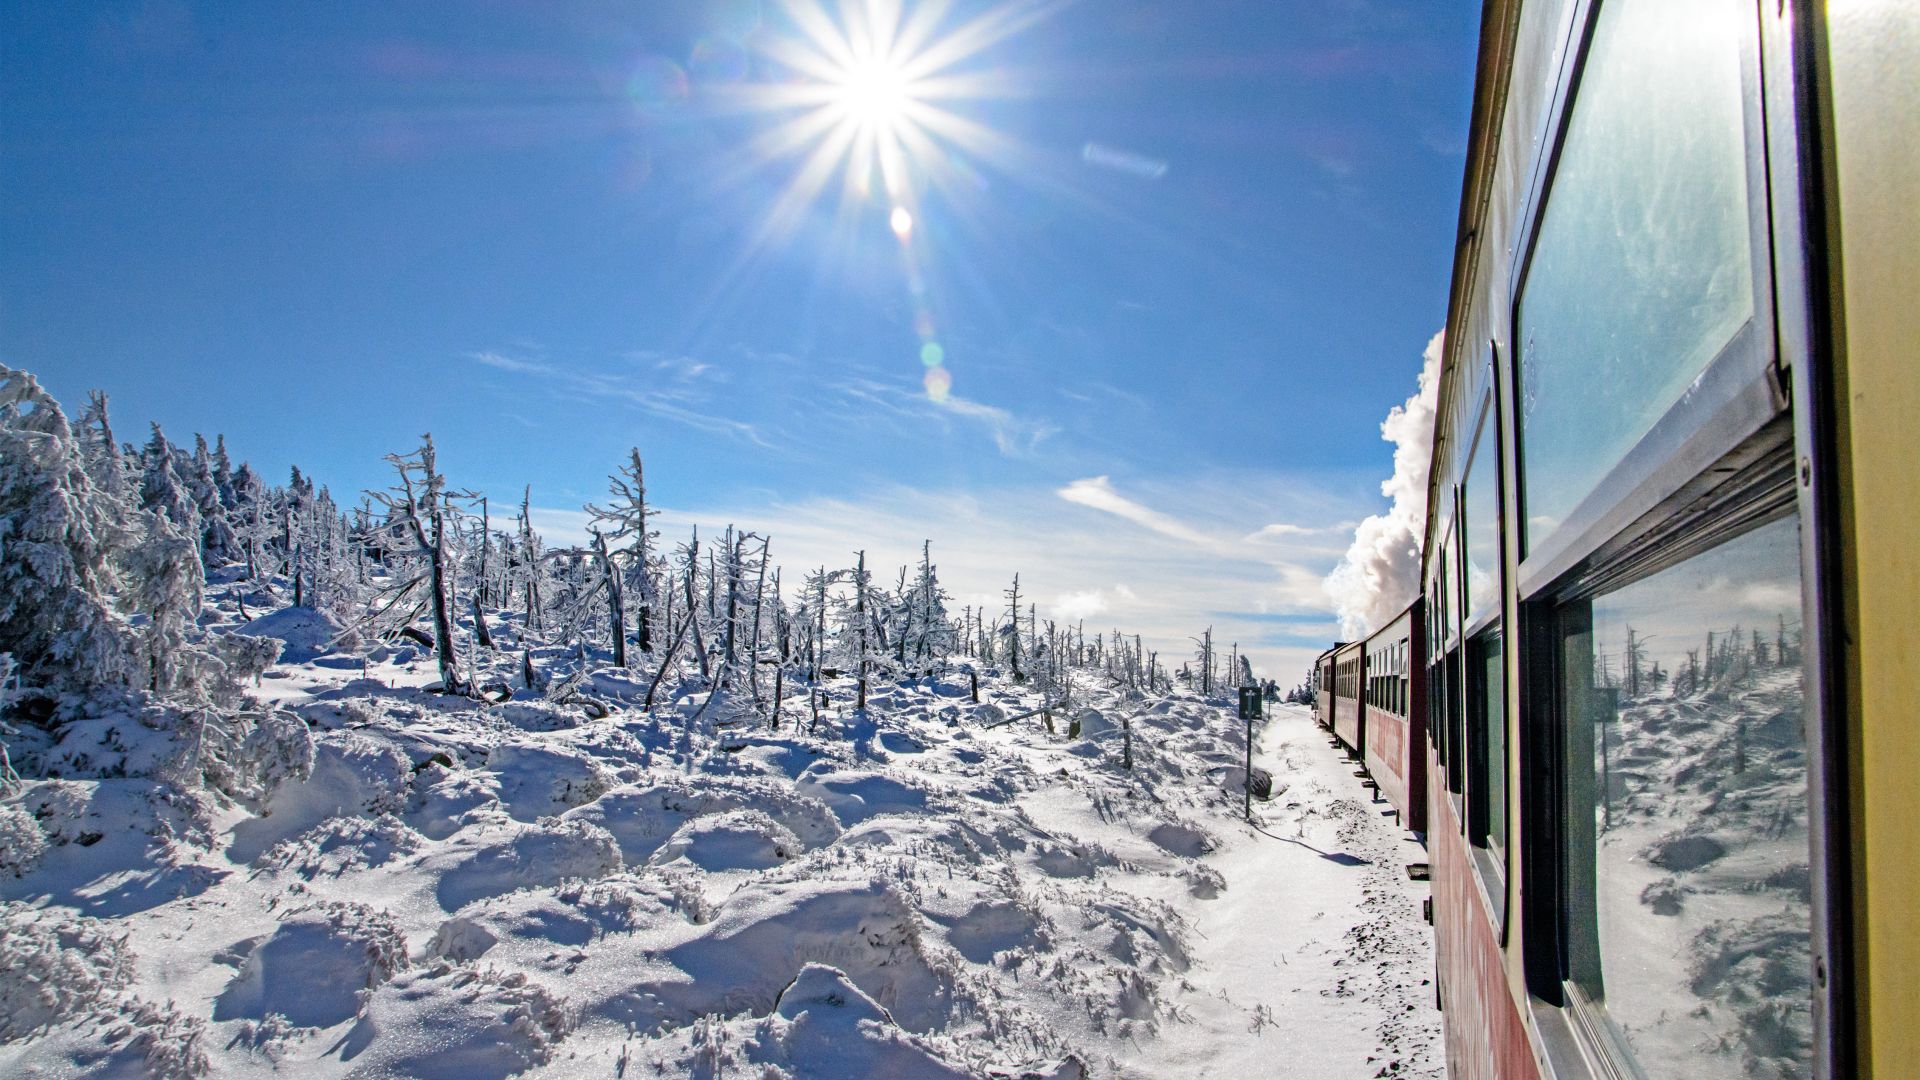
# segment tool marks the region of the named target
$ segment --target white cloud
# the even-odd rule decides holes
[[[1051,610],[1061,622],[1074,623],[1102,614],[1110,608],[1104,591],[1098,588],[1058,595],[1050,606]]]

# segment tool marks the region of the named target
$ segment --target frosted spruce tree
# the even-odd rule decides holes
[[[22,686],[58,690],[82,690],[129,683],[136,671],[128,626],[114,609],[114,597],[121,585],[118,561],[137,539],[125,523],[128,505],[103,488],[87,468],[87,458],[58,403],[27,373],[0,366],[0,651],[13,656]],[[99,418],[104,429],[104,397]]]

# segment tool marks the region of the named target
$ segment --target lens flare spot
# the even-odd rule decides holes
[[[671,60],[660,57],[644,57],[636,64],[628,80],[627,88],[630,100],[644,113],[658,114],[684,103],[691,92],[686,72]]]
[[[920,351],[920,357],[923,364],[929,368],[936,368],[944,363],[944,349],[936,342],[930,342],[923,345]]]
[[[907,241],[911,235],[915,224],[913,216],[904,206],[894,206],[889,219],[890,226],[895,235],[903,242]]]
[[[934,336],[934,324],[930,312],[923,308],[916,312],[914,323],[914,327],[917,334],[923,341],[931,341]]]
[[[729,84],[741,82],[750,74],[750,57],[746,48],[737,41],[718,36],[710,36],[697,40],[691,52],[688,66],[693,77],[703,84]]]
[[[944,367],[935,366],[928,369],[925,373],[923,381],[927,395],[933,401],[937,403],[945,402],[950,395],[953,381],[950,371]]]

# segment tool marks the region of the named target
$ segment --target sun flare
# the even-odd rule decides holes
[[[772,67],[784,75],[753,90],[750,107],[785,114],[754,141],[751,154],[760,162],[797,157],[798,169],[777,202],[770,223],[778,233],[795,227],[837,175],[843,180],[842,208],[882,194],[888,207],[913,204],[926,189],[978,188],[980,174],[969,161],[1006,165],[1020,155],[1008,140],[955,107],[966,102],[1007,94],[1005,75],[978,69],[982,51],[1031,25],[1051,10],[1051,0],[1013,0],[955,24],[948,0],[904,4],[898,0],[783,0],[781,5],[794,32],[770,37],[759,46]]]
[[[836,96],[835,104],[851,120],[864,127],[880,130],[891,130],[906,119],[913,102],[913,87],[900,65],[884,57],[870,57],[855,61],[840,72],[835,84]]]

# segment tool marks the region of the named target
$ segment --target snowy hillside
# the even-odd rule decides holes
[[[1276,773],[1276,798],[1258,806],[1259,832],[1239,820],[1240,725],[1225,706],[1187,694],[1087,691],[1076,715],[987,726],[1040,700],[1004,678],[984,678],[977,706],[962,676],[877,687],[862,726],[840,684],[813,734],[732,723],[695,693],[647,715],[620,699],[642,692],[610,669],[593,676],[612,715],[528,699],[488,705],[421,691],[433,668],[406,650],[366,667],[314,645],[311,613],[288,608],[251,625],[285,634],[302,662],[269,668],[257,693],[311,728],[312,765],[281,782],[256,814],[203,790],[142,778],[29,782],[0,809],[17,871],[4,880],[5,1027],[0,1072],[9,1075],[229,1074],[374,1075],[1134,1076],[1223,1075],[1373,1076],[1431,1074],[1438,1023],[1425,982],[1430,945],[1400,864],[1419,855],[1355,789],[1304,715],[1286,708],[1269,722],[1261,763]],[[122,716],[87,737],[135,759],[161,736]]]

